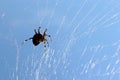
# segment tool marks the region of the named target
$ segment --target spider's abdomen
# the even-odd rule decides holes
[[[42,35],[40,34],[35,34],[33,37],[32,41],[35,46],[37,46],[40,42],[41,38],[42,40]]]

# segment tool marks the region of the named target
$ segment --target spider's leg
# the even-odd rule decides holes
[[[45,36],[48,36],[52,42],[52,40],[51,35],[45,33]]]
[[[33,39],[31,38],[33,37],[29,38],[23,41],[22,44],[23,44],[27,41]]]
[[[51,35],[47,35],[50,39],[52,41]]]
[[[37,33],[36,29],[35,28],[34,31],[36,35]]]
[[[49,42],[47,40],[47,44],[49,48]]]
[[[40,31],[41,27],[38,28],[38,33],[40,33]]]
[[[44,48],[46,48],[46,42],[44,40]]]
[[[46,33],[48,29],[46,28],[44,32],[45,33]]]
[[[46,38],[45,41],[44,41],[49,48],[49,43]]]
[[[46,51],[46,42],[44,40],[44,51]]]
[[[43,37],[46,37],[47,36],[46,31],[47,33],[47,28],[46,28],[43,34]]]
[[[33,39],[32,38],[32,37],[25,40],[26,41]]]
[[[46,28],[43,35],[46,36],[48,36],[51,40],[52,42],[52,39],[50,35],[46,34],[46,33],[48,29]]]

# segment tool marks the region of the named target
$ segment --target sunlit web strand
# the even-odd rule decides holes
[[[100,29],[102,25],[106,23],[112,19],[113,19],[118,16],[114,16],[114,15],[109,18],[106,20],[104,20],[105,17],[114,10],[114,8],[110,10],[100,18],[97,20],[94,18],[93,18],[95,21],[91,23],[90,22],[88,23],[91,28],[91,29],[89,27],[90,30],[86,31],[82,33],[81,32],[81,36],[83,36],[87,33],[88,35],[90,32],[92,28],[95,29],[96,28],[96,30],[98,30],[98,26],[97,29],[96,26],[97,25],[98,25],[99,23]],[[119,21],[115,22],[110,24],[111,25],[115,23],[118,23]],[[79,40],[79,35],[78,38]],[[119,14],[118,13],[118,15],[119,15]],[[92,21],[93,21],[93,20],[92,19]]]
[[[67,43],[66,47],[65,48],[65,50],[69,50],[70,47],[67,47],[67,46],[71,46],[71,42],[72,44],[73,42],[74,41],[70,42],[72,41],[70,39]],[[89,14],[93,11],[97,4],[95,4],[92,9],[88,12],[87,16],[85,17],[84,18],[81,22],[82,23]],[[67,54],[66,53],[68,52],[65,52],[63,56],[64,58]],[[75,32],[75,28],[74,31],[71,33],[74,33]],[[78,28],[80,26],[75,27]],[[72,35],[74,34],[70,34]]]
[[[84,17],[77,25],[74,29],[72,33],[71,34],[71,35],[79,28],[80,24],[84,22],[84,21],[89,15],[96,7],[99,1],[99,0],[95,3],[97,4],[94,4],[92,8],[90,9],[86,15],[85,17],[84,15]]]
[[[89,25],[91,26],[95,26],[99,24],[99,26],[101,26],[105,24],[113,19],[118,18],[118,14],[119,16],[118,12],[116,15],[116,13],[112,15],[112,16],[105,20],[104,19],[106,16],[107,18],[107,15],[114,11],[115,8],[113,8],[110,10],[99,19],[93,24]]]
[[[59,25],[54,38],[56,39],[56,38],[60,32],[61,28],[62,30],[63,24],[64,24],[68,13],[71,7],[70,5],[67,9],[66,13],[64,14],[60,23],[60,25]]]
[[[56,0],[55,5],[50,16],[50,20],[52,20],[52,19],[54,16],[56,9],[56,8],[58,5],[59,0]],[[51,26],[49,26],[51,22],[51,21],[49,21],[46,26],[49,28]]]
[[[82,9],[86,4],[88,1],[89,0],[85,0],[82,5],[76,13],[72,20],[70,25],[73,24],[73,23],[80,13]]]

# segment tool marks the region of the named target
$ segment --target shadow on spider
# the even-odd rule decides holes
[[[51,38],[51,36],[47,34],[46,35],[47,29],[47,27],[42,35],[40,32],[41,27],[39,27],[37,32],[35,28],[34,31],[35,33],[33,37],[29,37],[31,38],[25,40],[25,42],[32,39],[32,41],[35,47],[36,46],[38,45],[42,42],[44,42],[44,47],[46,48],[47,45],[49,48],[49,44],[46,38],[46,36],[50,38]]]

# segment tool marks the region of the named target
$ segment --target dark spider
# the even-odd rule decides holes
[[[47,44],[49,47],[49,44],[46,38],[46,36],[50,37],[51,39],[51,36],[47,34],[46,35],[47,30],[46,28],[43,34],[40,33],[40,28],[42,27],[39,27],[38,29],[38,33],[35,28],[34,31],[35,32],[34,36],[30,38],[25,40],[26,41],[31,40],[31,38],[34,45],[35,46],[39,45],[41,42],[44,42],[44,46],[45,48]]]

